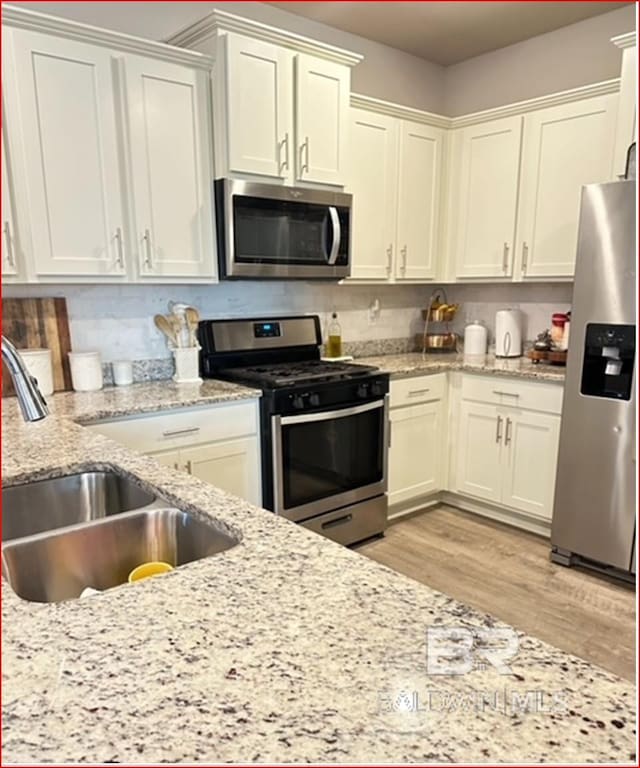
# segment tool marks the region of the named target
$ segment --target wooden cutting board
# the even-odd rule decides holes
[[[71,348],[66,298],[7,298],[2,300],[2,333],[12,341],[18,350],[30,348],[46,348],[51,349],[54,386],[55,391],[72,390],[68,354]],[[2,397],[15,394],[11,377],[3,363],[2,370]]]

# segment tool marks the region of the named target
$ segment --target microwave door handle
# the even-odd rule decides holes
[[[340,221],[337,210],[334,206],[330,206],[328,210],[330,219],[332,225],[333,237],[331,248],[328,258],[328,264],[333,266],[336,262],[338,255],[341,238],[341,228]]]

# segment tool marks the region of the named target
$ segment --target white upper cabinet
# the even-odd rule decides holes
[[[457,160],[457,190],[452,217],[456,252],[456,276],[461,277],[511,277],[518,192],[522,117],[516,116],[462,128],[455,142],[460,151]]]
[[[610,94],[533,112],[525,117],[521,184],[518,225],[518,255],[522,277],[571,277],[574,272],[582,185],[611,181],[617,102],[617,96]]]
[[[612,38],[611,42],[622,50],[622,56],[620,92],[616,124],[616,134],[614,152],[614,165],[613,172],[615,178],[624,178],[626,168],[627,154],[630,144],[636,140],[637,106],[637,62],[636,33],[632,32]]]
[[[5,150],[5,133],[3,128],[1,143],[1,159],[2,193],[1,201],[2,209],[2,276],[14,276],[18,274],[18,260],[15,236],[16,231],[14,214],[13,195],[9,179],[8,154]],[[4,119],[4,108],[3,110],[3,121]]]
[[[273,44],[230,33],[220,39],[220,43],[226,69],[226,129],[229,172],[263,175],[283,179],[290,173],[293,153],[292,118],[292,55],[290,51]]]
[[[304,54],[296,54],[295,59],[295,88],[296,180],[322,184],[341,185],[345,184],[349,110],[350,72],[348,67]]]
[[[400,129],[397,237],[398,254],[396,258],[396,280],[417,280],[434,279],[436,270],[436,258],[444,134],[442,130],[418,123],[402,120]]]
[[[214,238],[212,189],[213,167],[208,118],[208,76],[205,72],[169,62],[137,56],[126,56],[125,66],[135,224],[132,235],[140,276],[144,278],[214,277]]]
[[[349,167],[347,191],[353,195],[352,224],[352,278],[384,280],[391,278],[396,235],[399,121],[392,117],[365,110],[353,108],[351,112]]]
[[[111,51],[97,46],[25,30],[13,30],[4,41],[12,43],[3,77],[14,80],[11,91],[17,95],[17,103],[9,105],[10,130],[21,134],[26,194],[28,209],[23,212],[30,225],[36,274],[41,277],[67,275],[102,277],[126,276],[124,242],[125,210],[114,97],[114,61]]]

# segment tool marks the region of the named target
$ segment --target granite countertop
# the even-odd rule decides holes
[[[565,368],[542,363],[533,364],[527,357],[503,359],[490,355],[473,358],[454,353],[429,353],[424,355],[418,351],[413,353],[395,354],[359,358],[354,362],[376,366],[388,373],[394,378],[453,370],[538,380],[539,381],[565,383]]]
[[[93,597],[57,604],[22,602],[5,583],[2,590],[3,763],[287,762],[617,762],[635,762],[635,686],[589,663],[521,633],[510,675],[499,674],[486,663],[463,675],[427,675],[426,636],[427,627],[506,628],[504,624],[309,531],[127,449],[74,423],[69,416],[105,412],[103,399],[131,397],[129,413],[162,407],[182,393],[166,394],[164,383],[155,402],[150,385],[89,396],[55,396],[53,415],[37,424],[22,423],[15,400],[3,401],[3,483],[14,483],[28,476],[46,477],[94,466],[133,474],[177,505],[235,535],[241,542],[230,550],[147,581],[119,587]],[[191,397],[213,396],[214,382]],[[243,396],[225,385],[223,397]],[[113,406],[122,413],[123,400]]]

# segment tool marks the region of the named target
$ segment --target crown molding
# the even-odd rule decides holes
[[[168,38],[166,42],[174,46],[190,47],[204,40],[223,32],[235,32],[311,55],[349,66],[354,66],[364,58],[362,55],[336,47],[284,30],[215,9],[202,19],[184,28]]]
[[[460,128],[482,123],[492,120],[525,114],[532,111],[582,100],[587,98],[606,95],[619,92],[620,86],[620,77],[610,80],[584,86],[552,94],[483,111],[460,116],[451,119],[451,128]]]
[[[428,125],[435,127],[447,129],[451,127],[451,118],[436,114],[427,112],[371,97],[366,96],[361,94],[351,93],[350,102],[352,107],[364,109],[394,117]]]
[[[635,46],[636,44],[636,32],[631,32],[612,37],[609,41],[619,48],[623,49]]]
[[[165,43],[147,40],[133,36],[119,33],[65,19],[2,3],[2,24],[11,27],[50,34],[87,43],[93,43],[120,50],[144,55],[171,62],[184,64],[192,67],[210,70],[215,62],[212,58],[200,53],[170,46]]]

